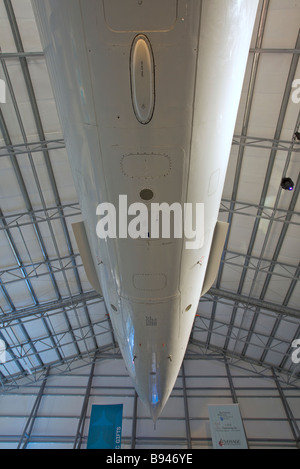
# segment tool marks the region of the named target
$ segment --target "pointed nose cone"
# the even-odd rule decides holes
[[[145,400],[145,397],[140,395],[139,396],[141,399],[145,407],[151,416],[152,420],[155,425],[163,410],[164,408],[169,396],[169,392],[168,394],[164,396],[163,400],[157,402],[153,402],[153,399],[149,399]]]
[[[171,393],[178,374],[178,369],[166,369],[162,366],[154,373],[153,371],[149,372],[144,368],[143,372],[138,373],[135,385],[140,399],[146,408],[154,423],[157,421],[163,411]]]
[[[151,417],[154,423],[155,424],[161,413],[163,409],[162,406],[155,405],[151,405],[150,410]]]
[[[154,423],[155,425],[157,421],[162,413],[167,402],[169,397],[169,393],[168,393],[161,402],[155,403],[157,404],[149,403],[148,402],[148,406],[149,412]]]
[[[140,302],[136,300],[121,298],[121,312],[120,321],[124,334],[118,341],[129,373],[132,379],[139,398],[148,410],[147,415],[151,415],[154,422],[159,418],[171,393],[179,372],[189,337],[191,327],[182,328],[182,319],[180,305],[180,295],[174,297],[157,301]]]

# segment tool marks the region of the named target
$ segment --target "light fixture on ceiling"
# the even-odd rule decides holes
[[[300,132],[295,132],[294,137],[296,140],[300,141]]]
[[[282,179],[281,184],[282,189],[289,191],[293,191],[295,185],[291,178],[288,178],[286,177]]]

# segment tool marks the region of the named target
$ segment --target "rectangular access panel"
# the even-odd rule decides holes
[[[167,31],[173,28],[177,19],[177,0],[125,0],[103,0],[103,5],[106,23],[111,30],[122,32],[135,31],[139,32],[156,31]]]

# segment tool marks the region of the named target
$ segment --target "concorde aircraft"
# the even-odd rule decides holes
[[[227,232],[227,225],[217,220],[253,29],[259,0],[32,0],[60,119],[72,172],[84,220],[73,227],[87,276],[93,288],[103,296],[124,361],[140,398],[148,409],[154,421],[159,417],[171,393],[184,357],[200,298],[212,286],[218,270]],[[160,225],[153,230],[149,223],[168,215],[171,226],[174,205],[193,208],[188,212],[182,211],[183,228],[201,203],[201,228],[193,218],[189,230],[171,230],[166,237]],[[139,207],[147,207],[148,218],[139,218]],[[153,216],[152,207],[164,207]]]

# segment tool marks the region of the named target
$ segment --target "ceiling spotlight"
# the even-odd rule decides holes
[[[291,178],[283,178],[281,182],[281,185],[282,189],[289,191],[293,191],[294,187],[294,183]]]
[[[300,132],[295,132],[294,136],[296,140],[297,139],[299,142],[300,140]]]

